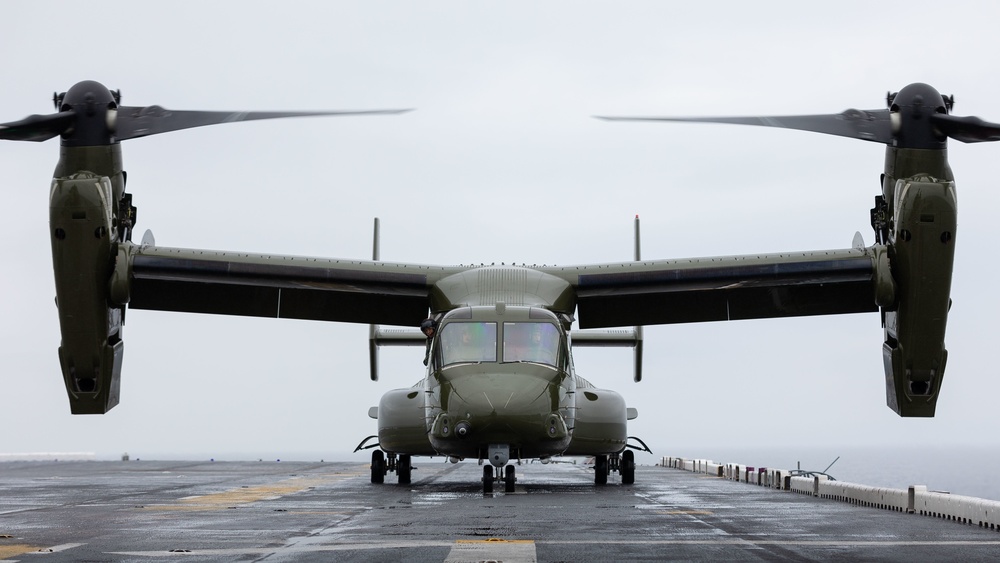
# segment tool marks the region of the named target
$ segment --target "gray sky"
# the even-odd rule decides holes
[[[124,104],[212,110],[418,108],[404,116],[291,120],[218,126],[129,141],[122,147],[141,232],[151,228],[159,245],[348,258],[370,258],[372,217],[382,218],[382,259],[418,263],[519,262],[573,264],[630,258],[633,216],[641,215],[645,259],[850,247],[855,230],[870,244],[869,210],[878,191],[884,148],[877,144],[799,132],[732,126],[601,122],[590,115],[709,115],[831,113],[851,107],[881,109],[886,92],[920,80],[956,97],[955,113],[1000,121],[998,4],[974,3],[766,2],[288,2],[154,2],[73,4],[27,1],[2,4],[0,122],[52,111],[50,95],[88,78],[122,90]],[[71,417],[56,359],[59,339],[48,233],[48,183],[58,155],[58,142],[0,144],[6,214],[0,230],[0,356],[7,386],[0,401],[1,451],[93,451],[102,456],[342,458],[376,426],[365,414],[385,390],[412,385],[422,374],[420,349],[384,349],[381,382],[368,381],[367,326],[137,311],[128,313],[121,404],[105,416]],[[998,444],[984,429],[996,427],[1000,382],[995,364],[995,221],[1000,145],[951,143],[951,162],[959,184],[961,214],[947,342],[950,357],[936,419],[901,419],[886,407],[879,321],[877,314],[650,327],[646,333],[645,381],[632,383],[630,351],[578,350],[577,370],[598,385],[616,389],[641,413],[630,429],[664,455],[698,455],[699,447]]]

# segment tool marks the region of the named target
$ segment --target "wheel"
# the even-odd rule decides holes
[[[507,465],[505,468],[505,475],[504,479],[505,485],[505,492],[510,493],[515,492],[516,470],[513,465]]]
[[[384,453],[380,450],[376,450],[372,452],[371,469],[371,482],[374,484],[380,484],[384,482],[386,462]]]
[[[494,477],[494,473],[492,465],[485,465],[483,468],[483,489],[484,493],[493,493]]]
[[[399,456],[396,470],[398,478],[398,484],[403,485],[407,485],[411,483],[411,456],[407,454],[404,454]]]
[[[627,450],[621,454],[620,468],[620,472],[622,479],[622,484],[634,484],[635,478],[635,471],[634,452],[630,450]]]
[[[597,455],[595,458],[595,485],[606,485],[608,477],[608,457],[605,455]]]

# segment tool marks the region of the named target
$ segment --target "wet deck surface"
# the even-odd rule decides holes
[[[41,561],[452,561],[641,561],[645,560],[740,561],[866,560],[887,561],[995,560],[1000,557],[1000,533],[958,523],[856,506],[732,482],[673,469],[638,467],[635,486],[621,486],[612,475],[608,487],[594,488],[592,469],[568,464],[529,464],[518,467],[517,491],[483,496],[480,467],[474,463],[448,464],[439,459],[417,459],[411,486],[398,486],[390,473],[384,485],[371,485],[367,464],[271,462],[0,462],[0,560]]]

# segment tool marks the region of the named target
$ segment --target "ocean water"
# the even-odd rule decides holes
[[[948,446],[918,447],[914,446],[856,447],[798,447],[766,447],[754,448],[736,447],[660,449],[666,456],[709,459],[717,463],[737,463],[755,467],[795,469],[800,461],[802,469],[822,471],[840,456],[827,472],[838,480],[867,485],[900,489],[905,489],[911,485],[926,485],[930,490],[1000,501],[1000,448],[987,446]]]

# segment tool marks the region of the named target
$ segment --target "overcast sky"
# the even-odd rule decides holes
[[[1000,75],[997,71],[999,5],[989,3],[893,2],[507,2],[128,2],[7,2],[2,4],[0,122],[52,111],[51,94],[88,78],[122,90],[123,104],[214,110],[417,108],[402,116],[303,119],[226,125],[127,141],[122,149],[138,216],[137,234],[151,228],[158,245],[363,259],[371,257],[371,219],[382,219],[382,259],[418,263],[515,262],[573,264],[631,258],[633,216],[641,215],[644,259],[847,248],[858,230],[870,245],[869,209],[878,190],[885,149],[878,144],[793,131],[734,126],[602,122],[591,115],[763,115],[838,112],[849,107],[882,109],[887,91],[923,81],[956,98],[955,113],[1000,121]],[[59,142],[0,144],[5,219],[0,226],[0,359],[5,387],[0,403],[0,452],[91,451],[101,456],[366,459],[348,452],[377,426],[365,413],[387,389],[410,386],[422,376],[422,348],[383,350],[381,382],[368,381],[367,326],[138,311],[128,313],[120,405],[104,416],[71,417],[57,361],[59,337],[48,231],[48,190]],[[732,446],[805,447],[995,444],[1000,390],[996,356],[996,230],[1000,145],[952,143],[950,157],[959,188],[961,213],[947,341],[949,360],[935,419],[901,419],[886,406],[878,314],[650,327],[646,332],[645,381],[632,383],[630,351],[578,350],[578,372],[600,386],[617,389],[641,415],[629,428],[662,455],[691,455]]]

